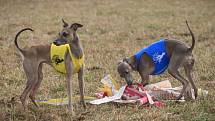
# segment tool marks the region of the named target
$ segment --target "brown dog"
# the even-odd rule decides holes
[[[118,67],[118,73],[119,73],[121,77],[125,78],[126,81],[128,85],[131,85],[133,80],[132,81],[132,76],[131,74],[132,70],[138,71],[141,77],[142,81],[144,85],[148,84],[149,76],[150,75],[156,75],[160,74],[166,70],[167,69],[169,73],[170,74],[175,78],[181,82],[183,86],[183,88],[180,94],[176,99],[180,99],[188,86],[189,82],[190,82],[195,93],[195,97],[197,97],[197,89],[192,79],[191,74],[194,63],[194,59],[192,53],[195,43],[195,39],[193,34],[186,20],[186,24],[189,30],[192,37],[192,43],[191,47],[189,47],[184,43],[181,42],[177,40],[164,39],[164,40],[154,43],[146,48],[145,48],[138,53],[134,55],[129,58],[124,58],[123,61],[119,62]],[[179,72],[178,70],[180,66],[184,67],[186,75],[188,79],[188,80],[183,77]],[[163,47],[164,52],[160,51]]]
[[[20,52],[22,57],[23,57],[23,67],[27,78],[27,82],[26,87],[20,97],[22,103],[25,109],[27,101],[27,97],[30,97],[31,101],[37,106],[36,102],[35,101],[35,95],[40,85],[43,78],[42,67],[43,63],[54,66],[53,65],[53,63],[59,62],[57,64],[61,62],[62,61],[53,61],[52,57],[50,56],[51,54],[51,47],[53,47],[49,44],[47,45],[43,45],[33,46],[31,47],[26,49],[22,49],[18,46],[17,41],[18,36],[24,31],[28,30],[33,31],[32,29],[28,28],[26,28],[17,33],[17,34],[14,41],[16,46]],[[62,18],[63,24],[64,22],[63,29],[59,34],[59,39],[62,39],[67,40],[68,44],[69,44],[70,50],[68,48],[65,52],[65,56],[62,60],[63,65],[65,66],[68,91],[68,95],[69,103],[68,107],[73,113],[72,98],[72,92],[71,77],[73,73],[79,73],[78,74],[79,85],[80,93],[80,102],[84,105],[82,106],[86,107],[84,100],[84,87],[83,80],[84,68],[83,63],[77,72],[72,71],[74,70],[75,65],[70,61],[75,61],[71,59],[71,55],[78,59],[83,58],[84,54],[83,51],[82,46],[77,33],[77,29],[83,26],[83,25],[76,23],[70,25],[66,23]]]

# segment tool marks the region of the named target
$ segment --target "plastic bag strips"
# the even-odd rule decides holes
[[[165,105],[165,101],[173,100],[174,101],[179,95],[182,89],[182,87],[175,87],[173,88],[169,80],[161,81],[157,83],[151,84],[144,86],[140,84],[137,84],[129,86],[122,86],[119,90],[119,85],[110,75],[106,75],[101,81],[103,83],[103,87],[99,88],[99,92],[96,93],[96,97],[100,99],[98,99],[88,102],[91,104],[96,104],[96,105],[110,102],[125,103],[136,103],[140,105],[149,104],[153,105],[157,107],[164,107]],[[188,99],[195,99],[194,94],[194,92],[190,85],[188,86],[185,93],[181,99],[179,101],[183,102]],[[203,92],[204,96],[206,96],[208,92],[204,90],[199,89],[199,91]]]
[[[86,102],[94,105],[105,104],[103,103],[113,102],[127,104],[131,103],[129,104],[147,105],[145,104],[153,105],[157,107],[164,107],[166,101],[174,101],[179,95],[181,91],[182,87],[182,86],[173,88],[169,80],[161,81],[157,83],[151,84],[144,86],[140,84],[136,84],[129,86],[125,85],[120,87],[120,86],[110,75],[106,75],[101,81],[101,83],[104,83],[102,87],[98,88],[98,92],[94,93],[96,97],[86,96],[84,98]],[[62,105],[67,105],[68,103],[68,98],[55,98],[57,99],[41,100],[40,100],[35,101],[39,104]],[[185,93],[181,99],[180,101],[184,102],[187,99],[195,99],[193,89],[189,86],[188,88],[187,86]],[[198,89],[198,96],[207,96],[208,92],[208,91],[200,89]],[[74,95],[73,100],[78,100],[80,96],[75,96]]]

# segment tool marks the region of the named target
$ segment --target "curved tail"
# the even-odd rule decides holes
[[[14,42],[15,42],[15,45],[20,52],[24,52],[23,51],[18,45],[17,40],[19,35],[23,32],[27,30],[34,31],[33,29],[29,28],[25,28],[21,30],[16,34]]]
[[[192,44],[190,48],[187,50],[192,51],[193,50],[195,43],[195,38],[193,33],[188,24],[187,20],[186,19],[186,24],[190,33],[192,37]]]

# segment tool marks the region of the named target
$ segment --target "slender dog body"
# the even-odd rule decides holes
[[[19,35],[24,31],[28,30],[33,31],[32,29],[28,28],[26,28],[17,33],[16,37],[15,38],[15,44],[16,46],[20,52],[23,58],[23,66],[27,79],[26,87],[20,97],[20,99],[24,107],[26,107],[27,99],[29,96],[31,100],[37,107],[37,105],[35,101],[35,95],[40,85],[43,78],[42,67],[43,63],[45,63],[49,65],[52,65],[51,54],[51,44],[34,46],[26,49],[22,49],[18,46],[17,41]],[[59,38],[67,40],[68,44],[69,44],[71,53],[77,58],[79,58],[83,57],[83,49],[77,33],[77,29],[83,26],[83,25],[76,23],[75,23],[70,26],[63,20],[64,25],[63,29],[59,34]],[[70,62],[72,61],[69,52],[69,50],[67,50],[64,59],[66,74],[67,85],[68,91],[68,95],[69,103],[68,108],[73,111],[72,100],[71,101],[72,93],[72,89],[71,80],[70,82],[73,73],[73,69],[74,65]],[[80,100],[84,107],[86,107],[84,100],[84,88],[83,79],[84,69],[83,64],[82,66],[77,73],[78,73],[79,86],[80,92]]]
[[[195,93],[195,97],[197,97],[197,89],[192,79],[191,74],[194,63],[194,59],[192,53],[195,43],[195,39],[193,34],[186,20],[186,23],[192,37],[192,43],[191,47],[188,46],[184,43],[180,41],[176,40],[164,39],[163,42],[165,46],[164,47],[168,56],[169,60],[168,64],[166,69],[167,69],[170,75],[171,75],[182,83],[183,87],[183,88],[180,94],[176,99],[180,99],[185,91],[189,83],[190,82]],[[121,77],[125,78],[126,81],[128,85],[131,85],[133,81],[132,78],[131,73],[133,70],[138,71],[140,75],[142,80],[142,84],[144,85],[148,84],[149,79],[149,75],[159,75],[157,74],[152,74],[155,70],[156,66],[154,62],[153,63],[153,58],[148,55],[147,53],[143,53],[138,61],[136,55],[134,55],[129,58],[124,58],[123,61],[119,62],[118,67],[118,73],[119,73]],[[187,77],[187,79],[182,76],[178,71],[179,67],[184,67],[185,73]]]

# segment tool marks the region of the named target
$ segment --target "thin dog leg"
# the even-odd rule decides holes
[[[184,92],[185,92],[185,90],[188,85],[188,81],[182,76],[180,74],[178,70],[178,69],[180,66],[184,58],[184,53],[173,53],[172,55],[168,69],[169,75],[170,73],[173,77],[181,82],[183,86],[182,90],[180,94],[177,98],[178,101],[181,97],[182,97]]]
[[[141,82],[144,87],[146,85],[149,84],[149,76],[150,74],[145,71],[140,71],[139,73],[141,77],[142,81],[143,82]]]
[[[188,68],[188,66],[184,66],[185,71],[186,75],[187,76],[189,81],[190,81],[191,84],[193,89],[194,89],[195,97],[196,99],[198,94],[197,91],[198,91],[193,81],[191,74],[191,70],[192,69]]]
[[[24,69],[26,76],[28,80],[26,84],[26,87],[20,97],[20,99],[22,103],[24,108],[26,108],[27,98],[29,95],[34,86],[37,82],[38,78],[38,68],[36,67],[37,66],[30,63],[27,63],[27,61],[24,61],[23,64]]]
[[[39,88],[43,78],[42,67],[42,63],[41,63],[38,68],[38,80],[34,87],[33,88],[33,89],[30,94],[30,96],[29,96],[31,100],[34,104],[37,108],[38,107],[37,103],[35,101],[35,95],[38,89]]]
[[[179,74],[178,70],[174,71],[168,70],[168,71],[173,77],[181,82],[183,86],[182,90],[180,94],[177,98],[178,101],[183,95],[188,84],[188,81],[186,79],[182,78],[180,77],[183,77]]]
[[[68,108],[69,110],[72,114],[73,116],[74,114],[72,102],[72,85],[71,80],[72,70],[70,56],[68,52],[67,52],[65,56],[66,56],[65,59],[65,65],[67,66],[65,66],[67,74],[66,75],[67,86],[68,92],[68,101],[69,99]]]
[[[80,103],[84,106],[82,107],[86,108],[86,105],[84,99],[84,83],[83,72],[84,74],[83,70],[84,72],[83,65],[82,67],[78,73],[78,78],[79,82],[78,80],[79,84],[80,98]]]
[[[68,75],[66,78],[67,82],[68,96],[68,109],[73,112],[73,108],[72,99],[72,88],[71,90],[72,85],[70,80],[70,76]]]

